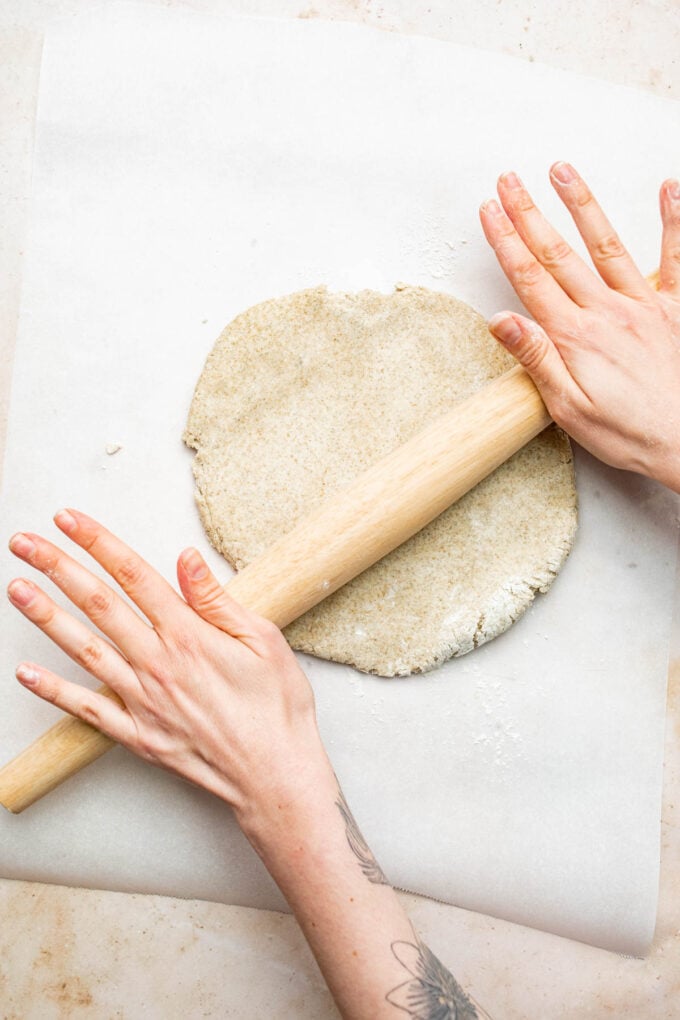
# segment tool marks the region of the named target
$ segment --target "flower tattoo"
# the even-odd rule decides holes
[[[396,959],[412,975],[409,979],[389,992],[386,997],[387,1001],[416,1020],[490,1020],[489,1015],[473,1002],[466,994],[450,972],[416,936],[416,944],[403,941],[393,942],[391,948]]]

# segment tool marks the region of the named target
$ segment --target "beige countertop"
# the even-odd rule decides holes
[[[316,966],[291,916],[203,902],[80,890],[0,880],[0,1015],[4,1018],[77,1018],[272,1017],[320,1018],[337,1016]],[[592,947],[410,895],[403,898],[418,930],[466,988],[497,1018],[602,1018],[611,1016],[658,1020],[680,1016],[680,642],[676,637],[670,676],[665,769],[660,901],[655,942],[646,960],[626,959]],[[413,32],[502,52],[645,89],[680,100],[680,10],[676,0],[622,0],[614,6],[605,0],[557,0],[553,3],[482,0],[473,5],[457,0],[319,0],[151,0],[155,5],[231,13],[353,20],[400,32]],[[3,229],[0,239],[0,440],[3,444],[30,186],[32,135],[43,29],[49,18],[85,10],[89,0],[2,0],[0,7],[0,102],[4,140],[0,159]],[[676,636],[680,631],[679,601],[676,597]]]

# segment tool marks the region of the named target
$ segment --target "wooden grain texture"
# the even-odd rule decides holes
[[[226,587],[235,600],[284,627],[418,532],[546,427],[551,419],[532,380],[518,365],[439,418],[327,500],[258,558],[233,578]],[[12,812],[19,813],[113,746],[113,741],[78,720],[65,717],[0,771],[0,803]],[[115,697],[105,686],[99,691]]]

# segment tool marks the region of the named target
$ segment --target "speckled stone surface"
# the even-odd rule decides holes
[[[317,506],[437,418],[512,366],[513,361],[491,336],[482,315],[447,294],[402,284],[392,293],[331,293],[323,286],[264,302],[241,313],[223,332],[212,350],[195,391],[184,440],[197,451],[194,465],[199,511],[211,543],[238,569],[255,559]],[[577,520],[575,484],[570,444],[565,434],[551,426],[415,536],[286,628],[286,636],[295,649],[384,676],[426,672],[453,656],[463,655],[504,632],[552,582],[571,548]]]

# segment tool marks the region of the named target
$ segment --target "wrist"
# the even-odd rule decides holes
[[[338,788],[335,774],[319,737],[317,747],[304,746],[299,753],[287,754],[280,767],[274,767],[253,787],[250,795],[235,811],[236,818],[245,836],[268,867],[275,856],[287,853],[290,845],[305,839],[317,828],[324,813],[324,805],[333,805],[337,797]]]

